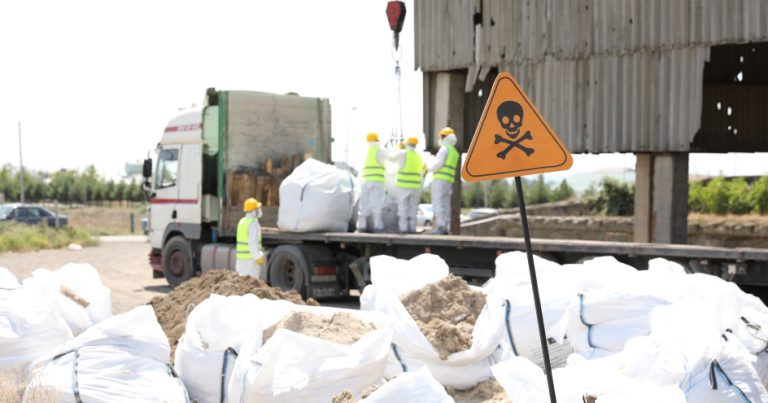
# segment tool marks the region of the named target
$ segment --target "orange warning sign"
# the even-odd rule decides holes
[[[462,170],[462,179],[473,182],[564,170],[569,169],[572,164],[572,156],[537,109],[530,101],[514,78],[508,73],[501,73],[496,79],[468,151]]]

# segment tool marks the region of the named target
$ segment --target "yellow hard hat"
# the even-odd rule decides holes
[[[373,132],[372,132],[368,134],[366,138],[368,142],[379,141],[379,139],[377,134]]]
[[[418,144],[418,139],[415,137],[410,137],[406,140],[406,144],[415,146],[416,145]]]
[[[259,208],[263,205],[263,204],[254,198],[249,198],[244,202],[244,206],[243,211],[245,212],[249,212]]]
[[[444,127],[439,133],[440,136],[443,137],[453,134],[455,134],[454,130],[450,127]]]

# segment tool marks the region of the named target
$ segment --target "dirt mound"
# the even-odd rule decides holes
[[[173,357],[176,344],[184,332],[187,316],[194,306],[206,299],[212,293],[224,296],[244,295],[250,293],[254,294],[260,298],[275,300],[280,299],[303,305],[320,305],[313,299],[304,301],[298,293],[293,290],[285,292],[277,288],[270,287],[266,282],[249,276],[240,276],[236,272],[225,270],[211,270],[198,277],[193,278],[181,284],[165,296],[153,298],[149,303],[154,309],[159,322],[168,338],[171,348],[171,357]]]
[[[444,361],[452,353],[466,350],[472,345],[472,333],[476,320],[486,303],[485,297],[482,292],[471,289],[466,281],[452,274],[438,282],[429,284],[404,296],[402,302],[419,327],[438,352]]]
[[[511,401],[502,387],[495,379],[490,379],[490,380],[483,382],[468,390],[457,390],[450,388],[446,388],[447,393],[454,399],[456,403],[511,403]]]
[[[359,402],[350,391],[345,389],[340,394],[336,396],[332,399],[332,403],[354,403]],[[365,399],[376,391],[376,390],[383,385],[376,384],[368,387],[361,395],[361,399]]]
[[[375,330],[375,326],[361,321],[346,312],[339,312],[332,315],[323,315],[305,312],[293,312],[274,325],[265,330],[263,340],[265,344],[277,329],[286,329],[306,335],[323,339],[331,342],[348,345],[353,344],[363,336],[371,331]]]

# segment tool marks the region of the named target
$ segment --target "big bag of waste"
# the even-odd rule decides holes
[[[183,383],[177,378],[168,362],[170,349],[167,339],[158,322],[152,307],[144,305],[122,314],[111,317],[97,324],[33,364],[33,373],[23,401],[33,403],[33,392],[42,390],[54,396],[54,402],[161,402],[166,403],[189,402]]]
[[[528,358],[541,368],[545,367],[540,341],[526,253],[516,251],[502,254],[497,257],[495,262],[496,270],[494,278],[490,279],[483,287],[487,294],[492,294],[505,301],[505,332],[502,341],[502,347],[509,350],[515,355]],[[571,284],[562,281],[563,268],[558,264],[534,255],[534,263],[537,275],[545,330],[549,342],[548,349],[551,363],[554,368],[564,365],[567,358],[574,350],[569,343],[564,342],[570,311],[577,300]]]
[[[755,357],[730,333],[721,331],[722,319],[698,308],[700,304],[696,301],[682,301],[672,305],[657,307],[651,315],[651,332],[649,336],[631,339],[626,343],[625,350],[614,357],[621,360],[621,366],[628,375],[636,379],[645,379],[660,385],[676,385],[685,392],[688,401],[705,403],[724,402],[768,402],[768,394],[753,366]],[[722,312],[729,312],[733,307],[724,306]],[[736,302],[726,300],[720,301],[726,305]]]
[[[19,288],[20,284],[14,275],[7,269],[3,267],[0,267],[0,290],[9,290]]]
[[[490,367],[504,356],[499,347],[502,338],[504,318],[504,302],[490,295],[486,296],[486,304],[478,316],[472,332],[472,340],[469,349],[450,354],[443,360],[436,349],[423,333],[400,299],[404,294],[440,280],[448,275],[448,266],[439,256],[428,254],[422,254],[408,261],[399,260],[386,256],[375,256],[370,259],[372,285],[367,286],[360,297],[361,309],[365,311],[376,311],[392,317],[395,323],[393,339],[393,347],[386,373],[386,377],[393,377],[402,372],[415,371],[426,365],[437,381],[444,385],[460,389],[467,389],[491,377]],[[406,282],[397,279],[408,277]]]
[[[22,281],[25,287],[36,288],[49,302],[55,306],[70,327],[74,336],[76,336],[95,324],[112,316],[111,297],[111,290],[102,283],[97,270],[89,264],[76,264],[70,263],[55,271],[40,269],[34,271],[31,277]]]
[[[216,294],[212,294],[195,307],[188,316],[184,333],[180,339],[175,351],[174,366],[180,378],[186,386],[191,399],[203,403],[224,401],[227,385],[243,341],[262,331],[262,324],[253,315],[264,318],[265,312],[264,306],[259,298],[252,294],[225,297]],[[271,308],[268,313],[275,313],[275,309]]]
[[[243,341],[228,382],[225,401],[229,402],[254,401],[262,402],[329,401],[345,388],[358,396],[369,386],[383,377],[392,338],[392,319],[378,313],[336,308],[295,305],[289,302],[260,299],[258,309],[241,320],[257,321],[261,329],[252,333],[248,339]],[[375,327],[350,345],[341,344],[281,328],[277,329],[267,341],[263,344],[263,332],[292,313],[305,313],[328,317],[338,314],[346,315]]]
[[[351,173],[313,159],[308,159],[300,165],[287,177],[282,181],[279,191],[280,203],[278,211],[277,225],[282,231],[297,232],[316,232],[325,231],[346,232],[349,228],[349,224],[354,212],[355,201],[355,179]]]
[[[453,403],[454,401],[447,393],[444,387],[437,382],[425,366],[420,369],[412,372],[406,372],[401,374],[384,384],[367,397],[359,401],[359,403],[378,403],[401,402],[440,403]]]
[[[12,282],[10,276],[6,276],[3,282],[4,287],[0,291],[0,377],[7,379],[20,376],[25,379],[27,368],[34,360],[55,349],[68,340],[72,339],[72,332],[56,308],[48,302],[38,289],[20,286],[14,277]]]

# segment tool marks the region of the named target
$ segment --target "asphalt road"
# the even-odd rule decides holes
[[[168,293],[170,288],[164,279],[153,279],[151,269],[148,262],[149,245],[144,237],[105,237],[100,246],[83,248],[79,250],[60,249],[31,252],[0,254],[0,266],[9,269],[20,281],[29,276],[38,268],[56,269],[68,263],[88,263],[97,269],[104,284],[111,289],[113,313],[121,313],[148,302],[154,297]]]

